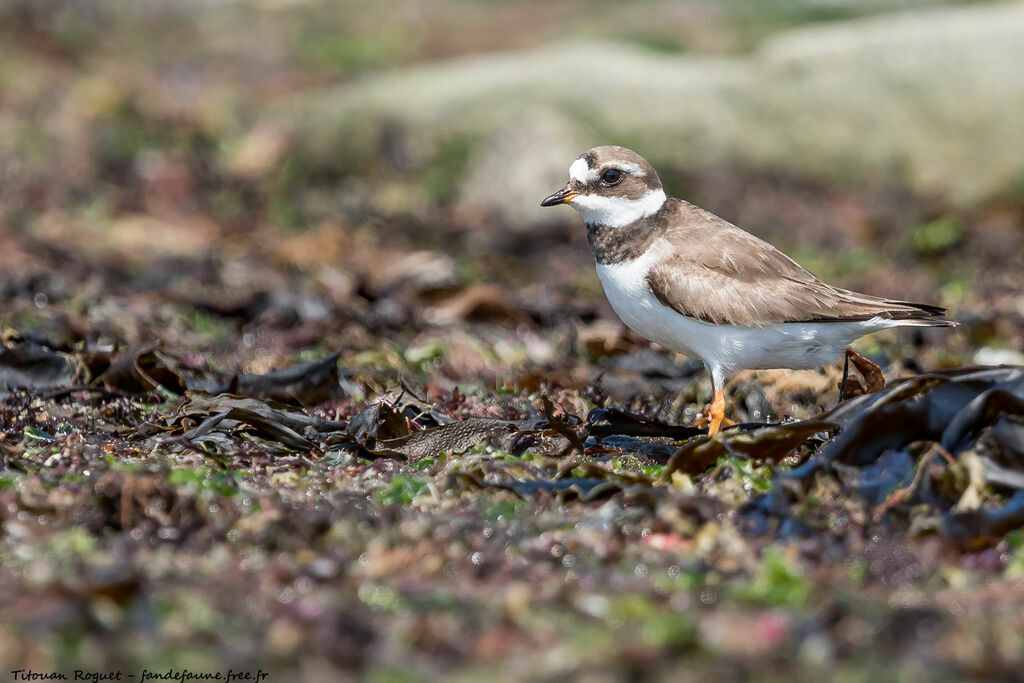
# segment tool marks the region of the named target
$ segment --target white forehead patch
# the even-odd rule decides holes
[[[569,175],[570,179],[585,184],[593,183],[597,178],[597,171],[590,169],[587,160],[581,157],[575,160],[569,168]]]
[[[666,200],[666,195],[661,188],[646,191],[642,197],[633,200],[618,196],[605,196],[594,194],[582,194],[574,197],[569,204],[578,211],[587,224],[616,228],[626,226],[640,219],[655,213],[662,207]]]
[[[598,169],[591,169],[585,158],[578,158],[573,162],[569,168],[569,174],[570,180],[577,181],[585,185],[595,183],[599,177]],[[630,162],[623,162],[621,163],[614,163],[611,167],[617,168],[623,172],[631,175],[641,177],[645,175],[643,171],[637,164]]]

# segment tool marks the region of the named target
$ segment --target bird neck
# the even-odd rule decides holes
[[[612,226],[595,223],[587,223],[587,233],[588,241],[597,263],[608,264],[632,260],[643,254],[664,231],[666,214],[670,207],[672,200],[666,200],[657,211],[623,226]]]
[[[657,213],[666,203],[666,195],[662,188],[656,187],[639,194],[629,193],[617,195],[609,195],[592,192],[585,192],[574,197],[571,202],[572,207],[578,211],[586,223],[612,227],[625,227],[639,219]]]

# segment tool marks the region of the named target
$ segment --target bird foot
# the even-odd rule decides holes
[[[714,399],[711,403],[706,405],[693,421],[693,427],[701,427],[708,426],[708,435],[713,436],[719,431],[722,426],[732,426],[738,424],[736,421],[725,416],[726,404],[722,392],[716,392]],[[734,403],[729,402],[733,414],[736,415],[736,408]]]

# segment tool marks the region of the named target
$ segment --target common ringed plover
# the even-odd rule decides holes
[[[617,146],[599,146],[588,151],[571,163],[567,186],[542,200],[541,207],[569,204],[583,217],[599,277],[611,306],[628,327],[644,337],[678,353],[702,359],[710,375],[714,394],[710,408],[709,435],[718,433],[725,414],[724,383],[726,374],[738,369],[815,368],[836,360],[851,342],[864,335],[888,328],[908,326],[955,326],[941,307],[875,297],[828,285],[773,246],[709,212],[680,199],[667,197],[654,167],[636,152]]]

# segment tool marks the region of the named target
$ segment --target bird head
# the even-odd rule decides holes
[[[561,204],[568,204],[578,211],[587,224],[611,227],[622,227],[658,211],[667,200],[660,179],[650,162],[631,150],[617,146],[600,146],[587,151],[576,159],[569,168],[569,180],[565,187],[545,198],[540,205],[546,207]]]

